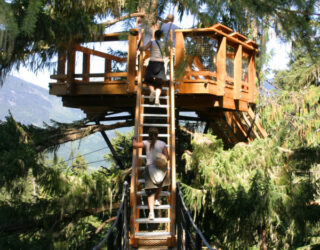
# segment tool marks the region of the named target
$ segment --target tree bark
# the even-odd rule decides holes
[[[74,141],[95,133],[107,130],[111,130],[123,127],[126,127],[133,126],[133,121],[127,121],[123,122],[119,122],[114,124],[108,125],[90,125],[86,127],[82,128],[71,128],[63,130],[58,130],[55,134],[50,136],[44,141],[42,141],[38,143],[36,143],[36,150],[37,152],[41,152],[45,150],[59,145],[70,141]]]

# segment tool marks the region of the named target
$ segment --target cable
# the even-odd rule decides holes
[[[102,160],[94,161],[86,163],[88,164],[88,165],[92,163],[102,162],[103,161],[107,161],[104,159]]]
[[[97,150],[93,151],[83,154],[81,155],[83,156],[91,154],[99,151],[105,149],[109,147],[107,146],[102,148],[101,148]],[[70,158],[67,160],[65,161],[69,161],[77,158],[77,156]]]

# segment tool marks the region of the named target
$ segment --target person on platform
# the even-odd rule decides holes
[[[155,166],[155,155],[158,153],[162,153],[168,160],[169,158],[168,152],[166,144],[162,141],[158,139],[158,129],[154,127],[151,127],[148,132],[149,138],[141,142],[137,142],[135,138],[133,138],[133,148],[144,148],[146,152],[146,159],[145,182],[145,188],[148,198],[149,214],[148,218],[153,221],[155,217],[154,212],[154,206],[159,206],[160,204],[159,200],[162,188],[169,185],[169,181],[168,172],[160,169]]]
[[[164,36],[164,40],[166,47],[168,47],[172,46],[173,54],[173,58],[175,58],[175,51],[176,39],[176,35],[175,30],[180,28],[172,22],[174,22],[174,16],[171,14],[169,14],[164,21],[164,23],[161,27],[161,31],[163,31]],[[168,74],[168,67],[170,59],[168,56],[164,58],[164,62],[165,70],[166,74]],[[170,32],[172,29],[172,42],[171,44]]]
[[[172,47],[175,48],[176,39],[176,35],[174,31],[176,30],[177,29],[181,29],[178,26],[173,23],[174,21],[174,16],[171,14],[169,14],[166,18],[164,22],[166,22],[161,26],[161,30],[162,30],[164,35],[164,39],[166,43],[170,42],[170,30],[172,30],[173,32]]]
[[[160,40],[164,33],[160,30],[155,31],[155,40],[151,41],[146,45],[139,48],[140,51],[145,51],[149,49],[150,51],[150,58],[149,63],[147,67],[145,77],[145,81],[149,87],[150,92],[150,96],[149,101],[152,102],[155,100],[155,105],[160,105],[160,96],[163,83],[167,80],[165,72],[164,63],[165,43]]]

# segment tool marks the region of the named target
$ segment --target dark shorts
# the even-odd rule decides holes
[[[164,62],[162,62],[150,61],[147,67],[145,77],[145,82],[149,85],[151,85],[155,87],[156,88],[161,88],[162,83],[168,80],[166,78],[165,71]]]

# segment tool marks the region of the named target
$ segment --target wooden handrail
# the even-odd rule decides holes
[[[91,49],[83,47],[77,44],[76,46],[75,44],[75,50],[81,52],[88,54],[93,55],[104,58],[112,60],[119,62],[126,62],[127,60],[127,58],[125,57],[119,57],[109,54],[99,51],[98,51]]]
[[[127,72],[112,72],[108,73],[99,73],[81,74],[74,74],[75,79],[76,78],[85,77],[125,77],[127,76]],[[51,75],[50,78],[52,79],[61,80],[65,80],[67,79],[67,75]]]

